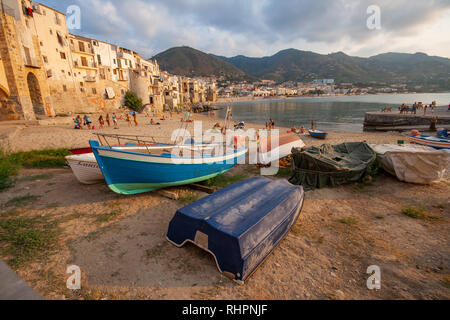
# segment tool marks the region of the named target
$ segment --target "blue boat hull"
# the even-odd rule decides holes
[[[232,163],[224,162],[219,162],[208,164],[182,164],[149,162],[126,159],[125,156],[131,154],[126,152],[117,152],[118,156],[106,156],[100,153],[105,149],[95,145],[95,141],[90,143],[103,175],[110,189],[119,194],[137,194],[167,187],[183,185],[203,181],[224,173],[233,168],[245,155],[245,152],[241,157],[237,157]]]
[[[310,136],[314,138],[321,139],[326,139],[326,138],[328,135],[328,133],[321,132],[319,133],[320,132],[315,132],[309,131]]]
[[[235,184],[219,191],[192,204],[178,210],[169,226],[167,238],[170,242],[180,247],[187,242],[191,242],[209,252],[215,257],[218,268],[225,275],[238,282],[244,282],[268,256],[288,233],[298,218],[302,209],[304,198],[304,192],[302,187],[292,185],[285,180],[272,180],[262,177],[256,177]]]

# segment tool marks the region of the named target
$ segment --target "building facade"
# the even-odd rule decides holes
[[[131,90],[141,98],[144,104],[154,110],[172,109],[183,104],[200,103],[216,99],[214,86],[194,79],[184,78],[162,73],[157,62],[143,59],[138,53],[109,43],[72,34],[67,29],[65,14],[47,6],[27,0],[1,0],[0,29],[0,120],[33,120],[38,118],[87,112],[113,111],[123,106],[125,93]]]

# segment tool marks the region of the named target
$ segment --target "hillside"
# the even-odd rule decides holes
[[[275,80],[279,82],[286,81],[306,81],[321,78],[330,78],[335,79],[337,83],[345,82],[362,83],[369,83],[375,81],[379,83],[406,82],[421,84],[433,84],[442,88],[450,89],[450,59],[429,56],[422,53],[411,54],[395,53],[382,54],[368,58],[362,58],[349,56],[341,52],[325,55],[293,49],[287,49],[269,57],[253,58],[238,56],[230,58],[217,57],[232,64],[251,75],[262,78]]]
[[[382,85],[393,83],[407,83],[410,88],[418,86],[428,90],[450,90],[450,59],[431,56],[421,53],[410,54],[398,53],[386,53],[367,58],[353,57],[341,52],[325,55],[294,49],[289,49],[281,51],[272,56],[257,58],[247,57],[241,55],[229,58],[205,53],[189,47],[178,47],[170,49],[155,56],[163,69],[175,74],[190,76],[223,76],[227,79],[238,80],[270,79],[278,82],[291,81],[303,82],[318,79],[335,79],[337,83],[348,82],[358,84]]]
[[[165,70],[173,74],[195,77],[202,76],[223,76],[227,79],[234,80],[239,80],[252,79],[247,74],[233,65],[225,61],[214,56],[189,47],[174,47],[156,55],[152,58],[157,60],[162,70]]]

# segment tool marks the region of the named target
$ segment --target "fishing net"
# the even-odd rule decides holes
[[[289,181],[295,185],[302,185],[305,190],[310,190],[323,188],[328,186],[332,187],[347,183],[359,181],[372,172],[376,166],[376,154],[366,143],[360,142],[354,143],[345,143],[338,145],[331,145],[325,144],[318,148],[316,147],[309,148],[304,151],[300,149],[292,149],[292,155],[293,161],[292,165],[293,169],[293,175]]]

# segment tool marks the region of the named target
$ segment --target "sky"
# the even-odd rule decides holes
[[[136,51],[146,58],[150,58],[156,54],[175,46],[189,46],[205,52],[229,57],[239,55],[255,57],[270,56],[281,50],[292,48],[326,54],[340,51],[353,56],[367,57],[386,52],[423,53],[450,58],[450,0],[219,0],[41,0],[40,2],[65,13],[70,5],[77,5],[80,9],[80,28],[69,32],[119,45]],[[373,4],[379,8],[379,15],[372,9]]]

